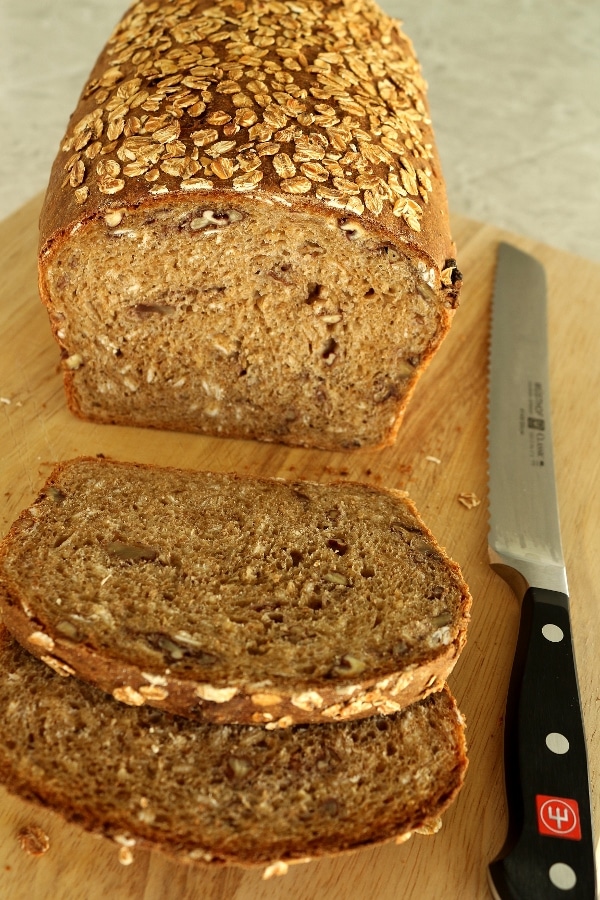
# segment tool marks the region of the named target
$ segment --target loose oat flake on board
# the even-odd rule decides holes
[[[477,497],[475,493],[471,492],[463,492],[458,495],[458,502],[460,503],[468,509],[472,509],[475,508],[481,504],[481,500]]]

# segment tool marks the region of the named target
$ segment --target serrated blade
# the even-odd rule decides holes
[[[544,269],[537,260],[509,244],[503,243],[499,246],[492,310],[489,393],[489,414],[490,562],[503,576],[505,566],[519,573],[527,586],[543,588],[568,593],[560,530],[553,457],[547,341],[546,281]]]

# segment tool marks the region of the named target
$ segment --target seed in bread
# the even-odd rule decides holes
[[[281,729],[300,722],[345,720],[396,711],[442,686],[464,645],[471,598],[457,565],[448,559],[404,495],[349,482],[320,484],[158,468],[86,457],[58,465],[36,502],[18,518],[0,548],[0,603],[5,624],[27,649],[65,677],[75,674],[98,685],[122,703],[137,706],[149,704],[200,720],[265,724],[267,729]]]
[[[152,2],[141,0],[125,15],[101,54],[72,117],[53,169],[40,224],[40,290],[62,353],[67,398],[74,413],[89,419],[337,449],[391,443],[415,384],[449,328],[460,286],[444,190],[419,63],[399,25],[370,0],[328,0],[324,2]]]
[[[393,716],[355,722],[305,726],[270,732],[261,727],[202,725],[146,707],[125,707],[86,683],[58,676],[21,648],[0,625],[0,780],[11,792],[49,808],[93,832],[112,838],[119,846],[121,863],[132,863],[138,847],[158,849],[187,862],[262,866],[267,874],[285,871],[285,864],[354,849],[404,836],[436,820],[452,801],[463,783],[467,766],[463,719],[446,689]]]

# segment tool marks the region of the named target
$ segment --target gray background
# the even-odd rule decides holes
[[[429,95],[452,211],[516,231],[600,262],[600,0],[382,0],[385,9],[403,20],[420,58],[430,89]],[[128,4],[128,0],[0,0],[0,217],[4,217],[45,187],[49,170],[70,113],[98,52]]]

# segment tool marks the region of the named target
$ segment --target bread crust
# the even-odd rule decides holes
[[[311,71],[311,64],[327,50],[323,42],[329,21],[341,24],[348,53],[330,66],[346,68],[353,54],[362,54],[370,47],[401,61],[405,71],[383,72],[378,79],[364,64],[363,78],[353,78],[355,84],[369,87],[390,118],[396,115],[397,138],[390,137],[388,144],[367,128],[368,142],[382,148],[384,161],[371,164],[375,173],[388,176],[390,169],[402,169],[402,160],[419,172],[431,168],[429,190],[417,179],[417,191],[410,194],[420,208],[421,230],[411,228],[404,217],[392,214],[394,203],[388,198],[377,215],[366,204],[360,213],[351,208],[345,212],[359,217],[360,224],[401,245],[441,273],[447,261],[454,258],[455,245],[451,238],[446,191],[432,127],[424,79],[412,44],[401,28],[401,23],[385,14],[372,0],[328,0],[305,6],[305,15],[311,15],[311,24],[302,26],[302,12],[292,13],[291,24],[300,32],[300,41],[314,29],[318,36],[311,51],[306,46],[299,71],[294,71],[294,81],[302,93],[303,112],[291,119],[306,138],[316,134],[330,142],[331,127],[315,121],[305,125],[297,123],[298,115],[323,115],[318,108],[325,101],[343,118],[344,109],[333,95],[323,101],[310,93],[319,87],[318,70]],[[135,27],[134,43],[145,48],[152,31],[169,31],[160,9],[147,14],[143,23],[138,22],[144,7],[157,5],[143,2],[126,12],[95,64],[70,120],[53,167],[41,216],[39,241],[42,254],[53,242],[67,238],[71,230],[92,218],[125,208],[156,204],[167,195],[176,203],[178,198],[190,198],[189,187],[181,186],[189,180],[160,169],[160,185],[167,191],[152,195],[153,183],[139,176],[122,177],[125,160],[117,152],[126,139],[126,130],[112,142],[107,132],[113,110],[107,110],[121,86],[139,78],[138,94],[152,83],[123,51],[124,36]],[[345,209],[344,205],[330,203],[315,196],[319,182],[312,182],[309,192],[300,194],[282,190],[280,178],[272,165],[263,164],[257,194],[278,195],[290,204],[290,209],[323,212]],[[193,133],[216,111],[234,119],[239,108],[233,94],[210,91],[213,95],[204,102],[205,110],[198,116],[191,116],[184,110],[180,118],[166,114],[170,120],[179,122],[178,139],[189,153],[194,149]],[[86,158],[86,152],[95,137],[93,127],[79,130],[89,141],[78,151],[77,125],[102,109],[104,128],[96,140],[103,144],[99,157]],[[100,191],[102,177],[93,164],[99,158],[119,165],[122,187],[114,193]],[[239,198],[241,192],[232,188],[233,179],[223,179],[208,173],[210,202]],[[68,175],[74,167],[64,168],[74,156],[85,166],[85,178],[80,184],[89,188],[88,199],[79,204]],[[393,75],[398,93],[407,92],[406,108],[411,117],[398,117],[397,96],[387,100],[380,78]],[[242,127],[228,139],[236,145],[225,152],[231,160],[249,144],[256,145],[261,140],[251,138],[247,128]],[[237,82],[241,93],[248,91],[255,68],[246,63]],[[209,0],[194,3],[191,21],[220,6]],[[270,48],[261,60],[286,71],[276,50]],[[213,86],[223,73],[217,64],[205,76]],[[132,97],[123,97],[122,118],[141,108],[129,105]],[[260,14],[259,2],[248,2],[247,14]],[[327,16],[327,23],[322,31],[312,15]],[[169,104],[164,100],[153,113],[157,117],[164,113]],[[456,283],[447,291],[448,297],[457,292]],[[279,142],[291,150],[295,142]],[[351,125],[359,136],[364,133],[357,125]],[[187,71],[184,67],[178,74],[180,82]],[[412,132],[418,135],[408,146]],[[399,141],[397,150],[389,141]],[[171,7],[185,6],[180,0]],[[366,108],[360,122],[366,122]],[[385,85],[393,93],[393,83]],[[208,123],[216,131],[221,126]],[[223,18],[232,16],[224,9]],[[183,26],[188,15],[182,14]]]
[[[309,213],[337,222],[341,217],[407,256],[435,294],[440,327],[397,403],[395,416],[386,433],[370,442],[379,449],[393,443],[417,381],[450,328],[461,285],[450,228],[445,187],[431,124],[425,84],[411,43],[397,23],[370,1],[343,0],[274,6],[251,0],[237,19],[226,5],[203,0],[190,7],[179,0],[165,9],[143,1],[127,12],[99,57],[69,123],[53,168],[40,220],[39,292],[50,316],[54,336],[63,349],[63,371],[69,408],[81,418],[116,424],[132,424],[129,415],[82,408],[76,389],[77,374],[68,364],[59,326],[52,316],[54,301],[47,279],[52,260],[75,233],[104,218],[159,207],[167,199],[174,212],[192,196],[213,206],[264,202],[287,205],[291,222],[298,213]],[[275,42],[248,32],[252,45],[222,53],[227,28],[244,28],[250,19],[265,23],[278,35]],[[325,434],[296,439],[266,431],[255,438],[339,450],[335,439]],[[208,428],[187,425],[179,415],[157,425],[150,409],[134,423],[146,426],[194,431]],[[228,425],[219,434],[225,437],[249,436]],[[175,90],[183,92],[180,108],[172,97]]]
[[[136,706],[147,704],[202,722],[264,724],[267,729],[285,728],[294,724],[353,720],[379,713],[393,713],[443,687],[465,644],[470,611],[471,597],[458,565],[447,558],[434,537],[420,519],[415,507],[402,492],[360,485],[362,489],[402,499],[419,521],[422,533],[444,560],[444,564],[461,593],[460,608],[452,624],[455,633],[449,644],[430,649],[414,662],[381,672],[357,674],[345,679],[295,678],[292,685],[283,678],[266,686],[240,685],[239,681],[214,684],[178,677],[168,667],[152,670],[97,647],[72,642],[29,609],[26,594],[2,569],[4,560],[36,519],[36,508],[53,490],[61,492],[61,474],[72,465],[86,462],[120,468],[183,474],[179,470],[84,457],[59,464],[50,476],[33,505],[20,514],[0,547],[0,605],[5,625],[26,649],[63,675],[75,675],[98,686],[121,702]],[[268,484],[269,479],[243,479],[239,476],[228,476],[240,481]],[[353,482],[336,483],[352,488]]]

